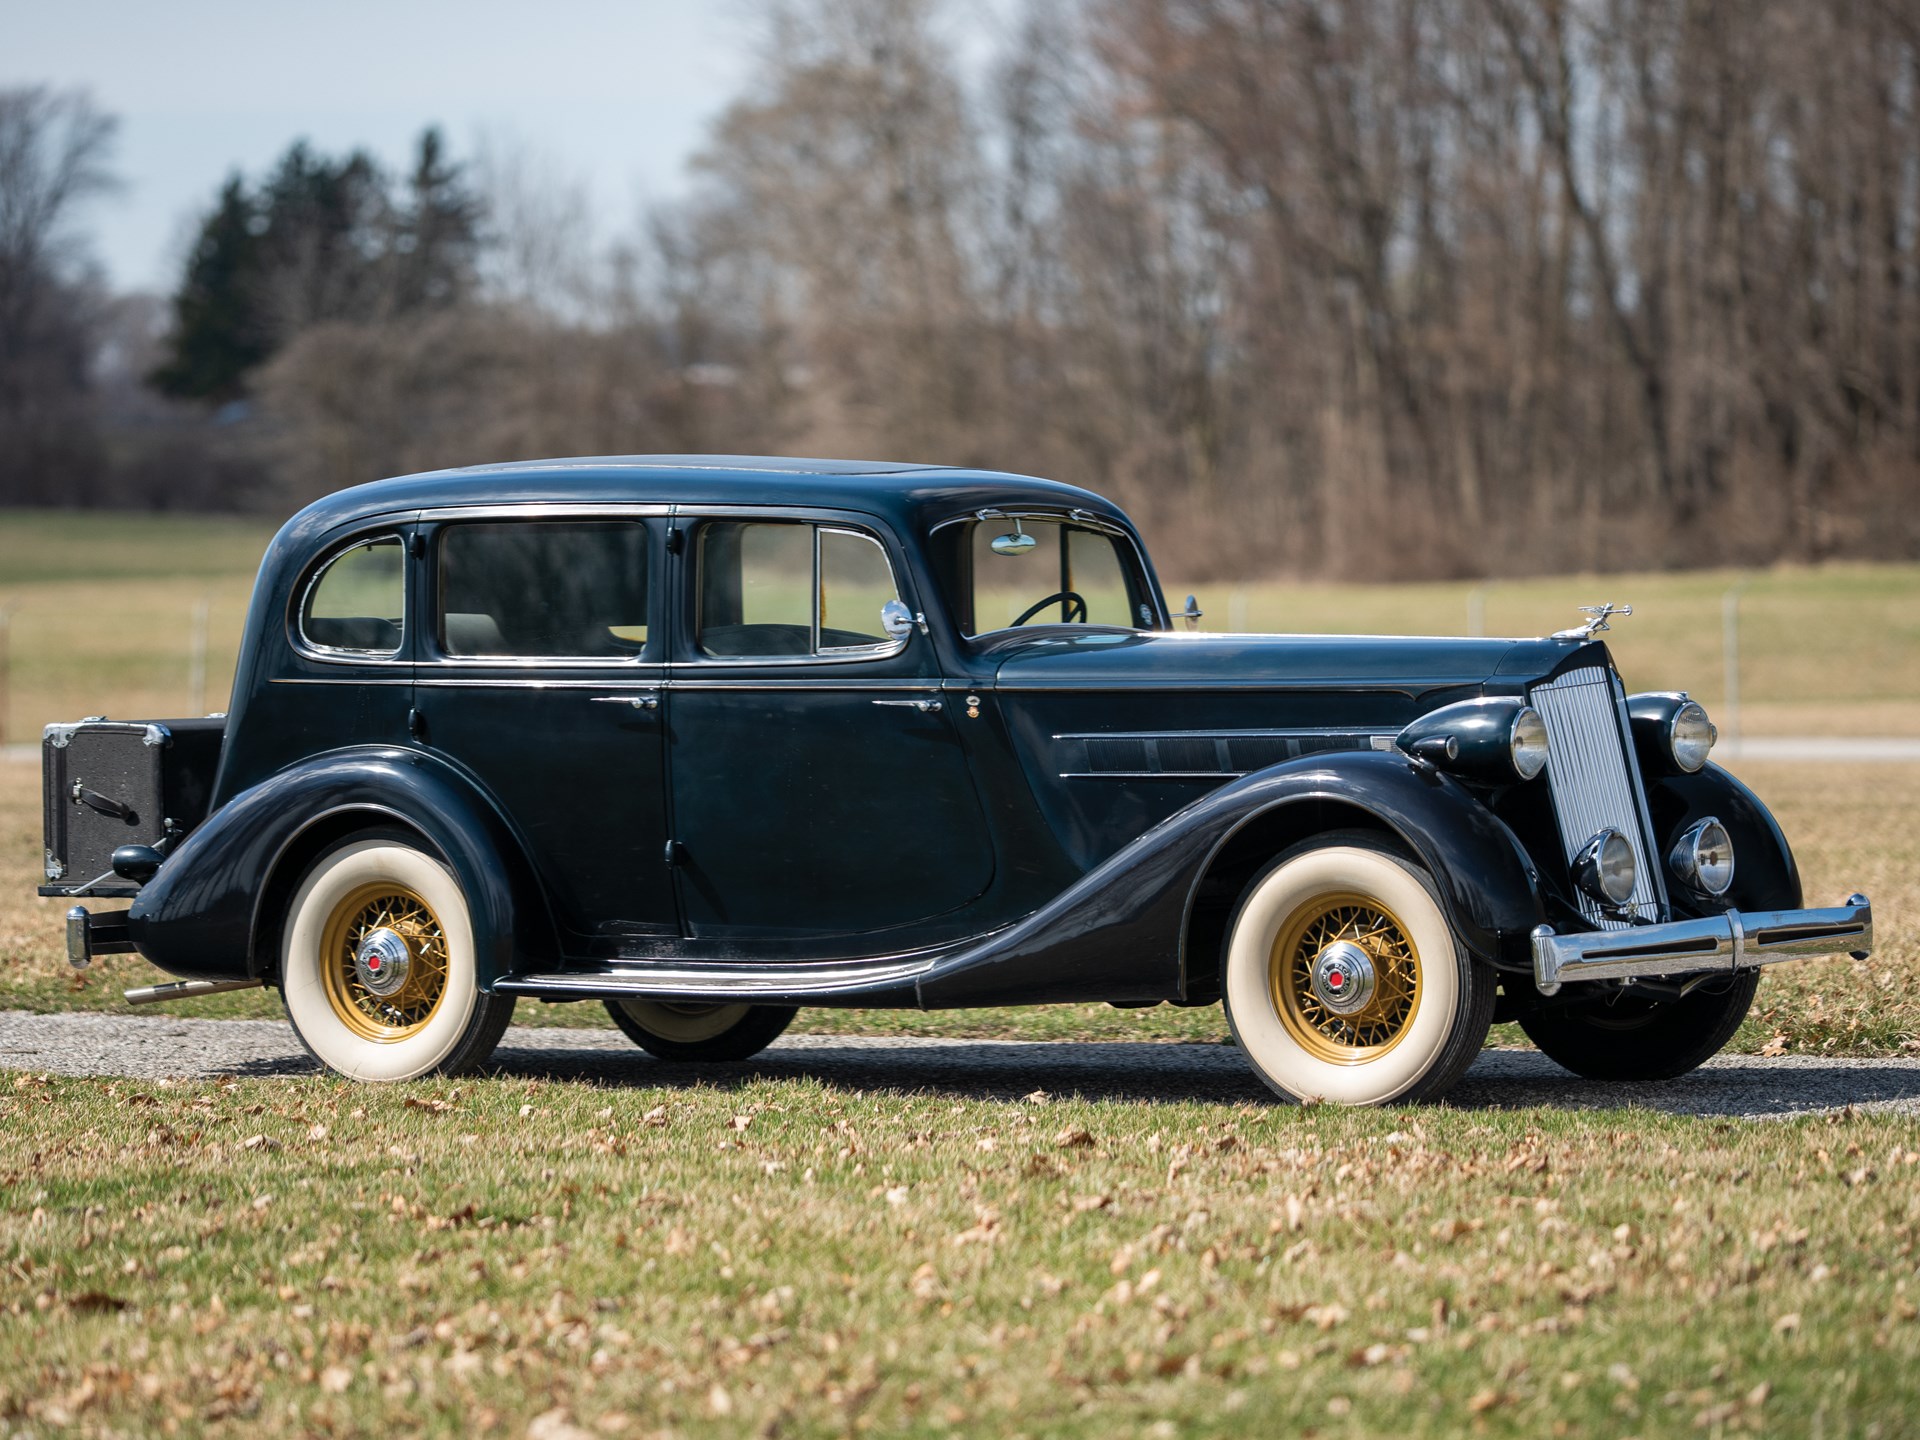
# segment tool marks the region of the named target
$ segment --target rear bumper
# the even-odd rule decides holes
[[[1840,908],[1742,913],[1731,909],[1722,915],[1614,931],[1559,935],[1543,924],[1531,933],[1535,984],[1542,995],[1552,995],[1568,982],[1734,971],[1801,958],[1839,954],[1865,960],[1873,947],[1872,907],[1864,895],[1855,894]]]
[[[86,969],[95,955],[132,952],[135,948],[129,936],[127,911],[92,914],[83,906],[74,906],[68,910],[66,917],[66,944],[69,963],[76,969]]]

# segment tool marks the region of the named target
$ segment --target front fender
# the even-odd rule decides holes
[[[1718,765],[1709,764],[1696,774],[1668,776],[1648,784],[1647,791],[1655,832],[1661,846],[1659,864],[1685,830],[1701,819],[1716,816],[1729,831],[1735,859],[1734,881],[1727,895],[1717,900],[1689,893],[1668,875],[1676,907],[1698,914],[1716,913],[1730,906],[1743,910],[1791,910],[1803,907],[1802,881],[1790,846],[1771,812],[1747,786]]]
[[[1348,752],[1297,760],[1243,777],[1187,806],[1115,854],[1031,916],[938,964],[918,985],[918,1002],[927,1008],[1100,999],[1131,1001],[1181,999],[1206,988],[1189,984],[1189,969],[1214,966],[1216,955],[1188,956],[1184,947],[1204,879],[1238,845],[1260,847],[1262,864],[1292,841],[1263,842],[1261,826],[1273,821],[1298,822],[1270,828],[1275,836],[1341,825],[1318,825],[1310,806],[1351,824],[1357,818],[1385,826],[1417,854],[1432,874],[1452,926],[1469,949],[1489,960],[1502,960],[1501,935],[1525,935],[1544,918],[1534,869],[1513,833],[1462,784],[1442,775],[1416,773],[1403,756],[1379,752]]]
[[[298,866],[313,843],[359,826],[398,822],[421,832],[452,868],[470,907],[482,988],[511,971],[517,955],[534,960],[556,957],[555,934],[539,887],[520,845],[498,813],[457,770],[429,756],[398,748],[368,747],[325,753],[282,771],[232,798],[192,832],[141,891],[128,914],[129,935],[139,953],[176,976],[207,979],[260,978],[270,974],[279,957],[262,938],[278,934],[280,916],[271,912],[288,895],[289,869]]]

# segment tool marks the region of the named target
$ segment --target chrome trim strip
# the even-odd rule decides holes
[[[1856,893],[1841,907],[1793,911],[1729,912],[1709,918],[1562,936],[1545,924],[1534,929],[1531,939],[1535,984],[1542,995],[1553,995],[1567,982],[1714,972],[1728,973],[1796,959],[1841,954],[1864,961],[1873,948],[1873,916],[1868,897]]]
[[[626,503],[541,501],[520,503],[501,501],[485,504],[472,504],[423,509],[418,514],[422,522],[459,521],[489,518],[511,520],[606,516],[618,518],[666,518],[672,511],[667,502],[644,502]]]
[[[1203,771],[1107,771],[1057,772],[1059,779],[1178,780],[1211,780],[1223,782],[1243,777],[1249,771],[1207,770]]]
[[[1056,741],[1122,740],[1156,740],[1170,738],[1178,740],[1262,738],[1304,738],[1392,736],[1400,732],[1394,729],[1378,730],[1349,727],[1294,727],[1290,728],[1207,729],[1185,730],[1076,732],[1056,733],[1050,737]]]
[[[307,677],[279,676],[269,677],[267,684],[303,685],[414,686],[415,680],[404,677],[366,676],[357,674],[334,676],[317,676]]]
[[[938,958],[917,958],[910,961],[873,964],[783,966],[755,963],[735,967],[635,964],[596,973],[569,972],[512,976],[497,983],[497,987],[510,993],[667,994],[691,998],[706,996],[721,998],[755,994],[822,994],[912,980],[932,970]]]

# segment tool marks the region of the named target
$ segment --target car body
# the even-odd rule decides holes
[[[335,1069],[381,1079],[478,1064],[517,998],[601,1000],[648,1049],[685,1058],[738,1058],[767,1043],[797,1006],[1219,1003],[1262,1076],[1284,1093],[1371,1102],[1438,1094],[1470,1061],[1496,1008],[1588,1073],[1665,1073],[1717,1050],[1745,1012],[1758,963],[1870,947],[1870,907],[1804,910],[1792,852],[1760,799],[1704,756],[1705,717],[1681,695],[1626,697],[1596,622],[1540,640],[1222,635],[1180,629],[1132,521],[1096,493],[1031,477],[941,467],[729,457],[621,457],[486,466],[382,480],[315,501],[279,531],[259,571],[203,820],[116,858],[108,885],[49,884],[45,894],[132,894],[126,914],[71,914],[73,958],[130,947],[197,988],[278,984],[301,1036]]]

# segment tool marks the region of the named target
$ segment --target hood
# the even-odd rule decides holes
[[[1544,677],[1582,647],[1582,642],[1540,639],[1310,635],[1220,635],[1203,633],[1094,631],[1072,635],[1057,627],[1009,642],[997,669],[996,686],[1005,689],[1101,689],[1172,688],[1389,690],[1417,696],[1435,690],[1483,688],[1517,693],[1530,681]]]

